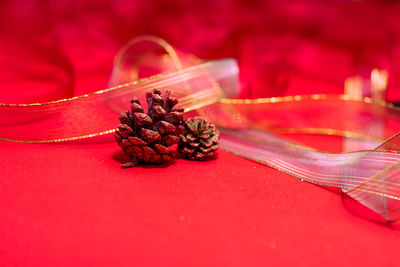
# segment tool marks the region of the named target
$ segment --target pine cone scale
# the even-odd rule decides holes
[[[143,141],[143,140],[136,137],[129,136],[128,139],[132,144],[138,146],[142,146],[147,145],[147,142]]]

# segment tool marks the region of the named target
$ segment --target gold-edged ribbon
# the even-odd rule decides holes
[[[113,133],[117,124],[118,113],[126,110],[130,99],[135,96],[144,103],[143,94],[153,88],[168,88],[179,98],[181,107],[192,115],[196,113],[206,117],[217,124],[221,132],[221,147],[237,155],[257,161],[298,178],[312,183],[341,188],[344,193],[382,216],[391,223],[400,219],[400,135],[396,134],[400,126],[400,110],[389,104],[382,102],[375,102],[368,98],[355,99],[345,95],[322,95],[322,94],[251,99],[241,99],[231,98],[238,94],[238,68],[234,59],[229,59],[201,62],[193,56],[181,54],[161,38],[150,36],[143,36],[133,40],[119,52],[116,58],[109,88],[84,95],[43,103],[21,104],[0,104],[0,140],[30,143],[48,143],[78,140]],[[276,135],[281,132],[336,135],[361,140],[367,149],[360,151],[334,153],[318,150],[291,142]],[[160,74],[148,75],[153,72],[160,72]]]

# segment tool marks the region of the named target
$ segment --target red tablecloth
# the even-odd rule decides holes
[[[397,265],[399,261],[400,232],[357,216],[346,209],[339,194],[299,180],[273,169],[220,150],[216,159],[200,163],[178,159],[172,165],[159,167],[143,166],[130,169],[120,169],[119,164],[126,159],[116,144],[107,138],[96,141],[58,144],[28,144],[0,142],[0,266],[7,266],[204,266],[329,265],[368,266]],[[15,53],[3,54],[2,77],[13,77],[0,88],[0,102],[33,102],[66,97],[105,88],[112,64],[112,58],[123,43],[135,35],[145,33],[161,35],[173,44],[204,58],[233,56],[239,59],[244,96],[286,95],[324,92],[343,93],[343,80],[350,75],[369,73],[371,67],[384,67],[389,70],[391,86],[389,96],[396,99],[399,67],[398,36],[399,31],[398,5],[390,3],[348,3],[344,1],[331,1],[327,4],[277,1],[256,2],[252,5],[240,2],[219,1],[210,6],[200,2],[192,3],[143,2],[133,3],[103,1],[98,6],[80,0],[75,4],[65,1],[44,2],[6,1],[2,8],[2,47]],[[32,46],[49,47],[53,50],[39,49],[37,57],[60,65],[73,80],[72,87],[55,87],[51,85],[51,75],[29,77],[35,66]],[[301,142],[329,150],[341,150],[341,138],[314,136],[297,136]],[[17,49],[6,40],[16,41],[20,45]],[[18,72],[24,64],[28,72]]]
[[[199,163],[180,159],[167,167],[139,167],[131,169],[119,169],[120,161],[126,159],[114,143],[92,144],[60,144],[52,145],[20,144],[1,142],[0,160],[2,164],[0,186],[0,266],[112,265],[159,266],[222,266],[309,265],[319,266],[323,264],[372,266],[397,265],[399,258],[400,232],[354,215],[344,207],[340,195],[300,180],[260,164],[220,151],[216,160]],[[314,137],[317,142],[325,139]]]

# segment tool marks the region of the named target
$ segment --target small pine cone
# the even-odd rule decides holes
[[[182,153],[185,157],[194,160],[203,160],[209,158],[218,149],[219,137],[219,131],[216,129],[214,124],[208,122],[202,118],[191,118],[184,121],[185,132],[179,136],[180,140],[178,147],[178,152]]]
[[[134,97],[131,101],[131,111],[124,112],[120,114],[119,119],[121,123],[114,135],[117,142],[124,152],[133,159],[132,161],[121,165],[123,167],[134,167],[139,161],[158,164],[168,161],[172,158],[171,152],[168,147],[179,142],[179,135],[183,133],[184,129],[183,122],[183,109],[173,108],[179,101],[175,98],[170,96],[170,91],[166,91],[164,98],[159,90],[155,89],[145,95],[148,103],[148,111],[146,115],[138,99]]]

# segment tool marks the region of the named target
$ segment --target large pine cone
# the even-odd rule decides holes
[[[184,129],[183,122],[183,109],[178,109],[173,107],[179,102],[176,98],[170,96],[170,91],[166,91],[164,99],[159,90],[155,89],[145,95],[148,103],[148,111],[146,115],[137,97],[131,100],[131,111],[124,112],[118,117],[121,123],[114,135],[117,142],[124,152],[133,159],[131,162],[121,165],[123,167],[130,167],[134,166],[141,161],[148,163],[160,164],[164,162],[169,161],[172,157],[170,149],[168,147],[179,142],[179,135],[183,133]]]
[[[178,151],[182,154],[187,158],[194,160],[203,160],[209,158],[218,149],[219,137],[219,133],[216,129],[214,124],[208,122],[204,119],[200,118],[191,118],[184,121],[185,132],[179,136],[180,140],[178,147]]]

